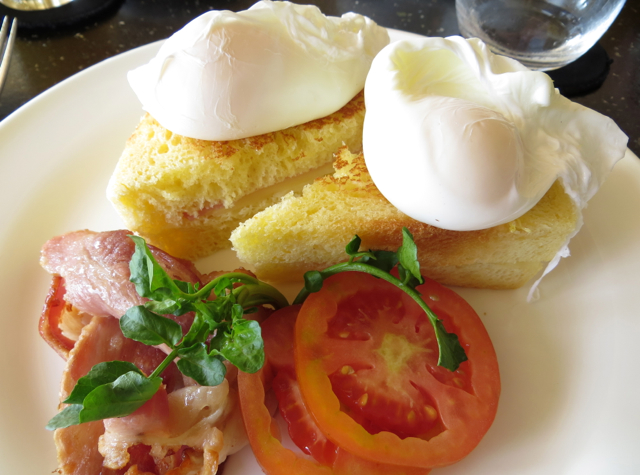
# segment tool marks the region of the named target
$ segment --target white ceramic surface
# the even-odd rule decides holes
[[[540,285],[541,298],[533,303],[526,303],[527,289],[500,291],[458,289],[484,319],[500,361],[503,390],[496,422],[478,448],[461,463],[433,472],[439,474],[631,475],[640,473],[640,408],[640,381],[637,366],[640,348],[640,161],[630,151],[585,211],[585,226],[571,244],[572,256],[561,263]],[[109,230],[123,226],[105,197],[106,184],[125,143],[141,116],[141,109],[124,76],[130,69],[148,60],[160,45],[152,44],[110,59],[76,75],[34,99],[0,124],[0,303],[0,349],[0,472],[8,474],[49,474],[56,466],[52,434],[43,428],[56,409],[62,361],[38,336],[37,324],[50,278],[38,265],[39,249],[49,237],[76,229]],[[261,474],[248,448],[228,461],[224,475]],[[227,255],[207,259],[199,265],[211,269],[224,266],[218,260],[229,260]],[[407,34],[392,32],[394,39]]]

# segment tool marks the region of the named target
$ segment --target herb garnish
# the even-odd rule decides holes
[[[222,361],[228,360],[242,371],[252,373],[258,371],[264,363],[264,347],[258,322],[245,319],[243,315],[256,311],[259,305],[271,305],[277,309],[288,305],[286,298],[275,288],[244,273],[227,273],[213,280],[201,288],[197,285],[172,279],[156,261],[142,238],[130,235],[135,244],[135,251],[130,262],[131,280],[140,296],[151,299],[143,305],[131,307],[120,320],[120,327],[125,337],[153,346],[164,344],[172,350],[163,361],[148,377],[132,363],[120,361],[103,362],[95,365],[86,376],[80,378],[64,404],[70,404],[50,420],[46,428],[52,430],[86,422],[129,415],[154,396],[162,383],[160,375],[168,365],[178,357],[177,368],[203,386],[215,386],[223,381],[227,370]],[[364,272],[387,281],[404,291],[424,310],[434,328],[439,350],[438,364],[454,372],[467,357],[455,334],[447,332],[441,321],[422,299],[415,287],[424,282],[417,257],[417,249],[409,229],[403,228],[403,243],[397,251],[359,251],[361,239],[356,235],[345,248],[350,260],[331,266],[322,271],[309,271],[304,275],[305,285],[296,298],[294,304],[302,303],[312,293],[320,290],[325,279],[340,272],[351,271]],[[179,324],[161,314],[179,316],[189,312],[195,312],[194,321],[185,336]],[[396,266],[399,278],[389,274]],[[216,300],[208,300],[212,291]]]
[[[456,334],[447,332],[442,322],[423,300],[416,287],[425,281],[420,273],[420,266],[417,256],[417,248],[410,232],[407,228],[403,228],[403,242],[397,252],[385,251],[359,251],[361,239],[356,235],[346,247],[346,252],[350,257],[349,261],[331,266],[322,271],[310,271],[304,274],[305,286],[297,296],[293,303],[302,304],[309,294],[320,290],[325,279],[337,273],[348,271],[357,271],[367,273],[391,283],[405,292],[425,311],[434,329],[439,349],[438,365],[453,371],[457,370],[460,364],[468,359],[460,343]],[[389,273],[397,266],[399,279]]]
[[[151,299],[143,305],[130,308],[119,321],[123,336],[148,345],[167,345],[171,351],[164,360],[148,377],[133,364],[120,360],[96,364],[85,377],[80,378],[70,395],[63,402],[69,405],[49,421],[47,429],[52,430],[86,422],[129,415],[141,406],[155,394],[162,382],[160,375],[168,365],[178,357],[177,368],[203,386],[216,386],[224,380],[226,368],[222,361],[227,360],[243,371],[250,373],[258,371],[264,364],[264,350],[259,323],[244,318],[244,314],[253,312],[261,305],[271,305],[277,309],[288,305],[286,298],[275,288],[244,273],[227,273],[211,281],[201,288],[194,284],[172,279],[157,262],[141,237],[130,236],[135,244],[135,251],[130,262],[131,280],[140,296]],[[181,326],[175,321],[159,314],[183,315],[189,312],[195,312],[194,322],[183,337]],[[212,292],[216,295],[216,300],[208,300]]]

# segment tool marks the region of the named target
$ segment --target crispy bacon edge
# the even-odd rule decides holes
[[[64,300],[65,289],[64,284],[64,279],[58,275],[54,275],[43,308],[40,318],[38,327],[40,335],[64,360],[68,359],[69,353],[75,344],[75,342],[64,335],[59,325],[64,311],[69,311],[71,305]]]

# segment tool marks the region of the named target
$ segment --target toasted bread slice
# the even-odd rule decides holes
[[[241,222],[276,202],[289,190],[298,190],[318,176],[333,172],[331,165],[334,153],[344,144],[355,150],[362,148],[362,129],[365,109],[363,96],[362,92],[340,110],[326,117],[280,131],[239,140],[220,142],[199,140],[173,134],[146,114],[129,140],[108,185],[107,195],[124,221],[127,228],[143,236],[152,244],[175,256],[194,260],[230,246],[229,234]]]
[[[578,224],[578,210],[559,182],[555,183],[539,203],[522,217],[511,222],[484,230],[463,232],[443,230],[414,220],[403,214],[385,199],[371,180],[362,154],[354,155],[344,146],[335,159],[335,174],[321,178],[305,188],[301,197],[290,193],[279,203],[261,212],[239,226],[231,235],[232,244],[240,260],[253,266],[259,278],[271,281],[288,281],[300,279],[303,273],[311,269],[321,269],[346,259],[345,246],[356,233],[362,240],[362,249],[396,250],[402,242],[401,229],[406,226],[414,236],[423,274],[445,284],[458,286],[501,289],[520,287],[535,275],[563,246]]]

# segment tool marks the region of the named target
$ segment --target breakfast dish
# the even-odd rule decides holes
[[[336,263],[349,233],[360,233],[370,248],[393,249],[403,225],[417,232],[421,263],[427,275],[449,285],[498,289],[521,287],[546,266],[545,275],[568,253],[568,243],[582,225],[581,211],[625,152],[627,139],[612,120],[560,96],[547,74],[531,71],[515,61],[492,54],[480,40],[457,37],[406,40],[387,45],[377,26],[363,16],[325,17],[316,8],[264,1],[238,14],[214,11],[197,18],[170,38],[151,62],[130,72],[128,80],[147,111],[117,164],[106,193],[129,228],[175,256],[197,259],[229,246],[229,235],[240,260],[254,266],[260,277],[272,281],[300,280],[305,271]],[[332,172],[328,165],[341,143],[354,154],[364,150],[364,157],[350,172],[338,165],[337,175],[311,187],[334,189],[347,180],[340,192],[307,197],[306,201],[276,203],[287,193],[299,194],[302,185]],[[329,116],[310,99],[304,116],[279,103],[307,103],[308,98],[287,92],[317,88],[321,95],[360,85],[366,76],[365,92]],[[315,77],[327,68],[341,71],[347,56],[360,70],[335,82]],[[352,28],[364,39],[364,46],[348,47]],[[301,56],[306,58],[299,76],[288,63]],[[269,89],[252,74],[254,65],[268,77]],[[304,30],[303,25],[311,19],[322,34]],[[278,47],[279,55],[266,62],[254,49],[269,56]],[[263,30],[281,39],[270,45]],[[257,94],[248,108],[243,94]],[[260,112],[269,102],[269,116]]]
[[[525,304],[526,289],[510,291],[459,290],[484,320],[499,355],[504,394],[494,426],[473,454],[457,465],[437,470],[443,474],[564,473],[569,466],[582,473],[635,473],[640,469],[636,455],[640,434],[635,408],[640,389],[629,376],[639,355],[635,343],[640,333],[638,318],[637,270],[640,266],[640,222],[635,211],[640,207],[640,162],[629,151],[585,211],[585,226],[572,242],[572,259],[563,260],[540,286],[544,298],[532,304]],[[153,57],[159,45],[151,45],[115,58],[74,77],[35,100],[0,125],[2,176],[10,177],[1,198],[16,205],[2,209],[3,237],[2,298],[6,309],[1,318],[8,330],[1,335],[1,347],[15,358],[0,368],[3,381],[23,381],[4,392],[0,405],[0,456],[8,473],[49,473],[56,467],[50,433],[42,429],[57,407],[61,366],[58,358],[37,336],[34,323],[50,281],[36,263],[41,243],[72,228],[117,229],[122,225],[103,193],[123,144],[140,119],[140,109],[124,78],[127,71]],[[247,448],[226,462],[225,475],[261,473]],[[199,264],[204,269],[228,267],[221,261],[233,258],[223,252]],[[67,141],[67,130],[78,130],[77,141]],[[603,347],[603,342],[616,342],[611,352]],[[39,140],[33,140],[33,129],[39,130]],[[411,35],[392,32],[395,39]],[[96,117],[96,108],[105,113]],[[64,182],[65,193],[58,192]]]

